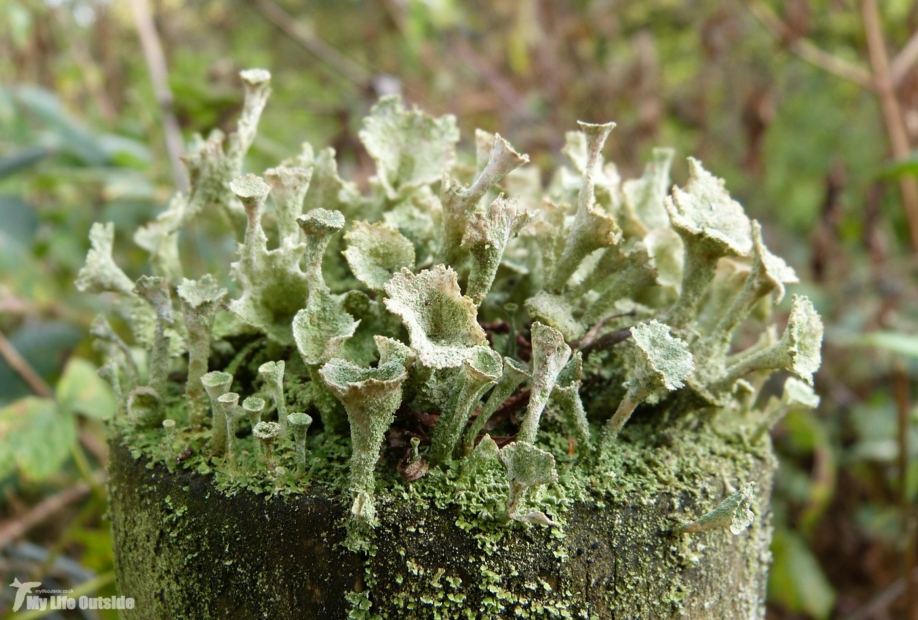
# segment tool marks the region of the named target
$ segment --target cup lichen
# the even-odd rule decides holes
[[[751,222],[720,180],[690,157],[688,183],[668,190],[673,151],[657,148],[641,178],[624,180],[601,153],[614,124],[587,124],[567,135],[564,153],[569,160],[543,188],[539,171],[519,168],[530,161],[499,135],[477,131],[475,166],[458,163],[456,118],[434,118],[389,96],[373,107],[359,135],[377,168],[366,193],[339,177],[334,150],[309,147],[260,176],[241,172],[270,92],[268,71],[244,71],[245,100],[237,131],[197,140],[186,158],[191,190],[175,197],[161,216],[134,234],[135,241],[149,252],[153,275],[133,280],[114,263],[115,232],[112,223],[92,226],[91,247],[75,284],[82,291],[115,295],[117,313],[129,321],[136,346],[147,349],[146,365],[103,318],[92,329],[109,361],[102,372],[116,389],[127,418],[115,420],[129,437],[158,428],[169,410],[171,443],[199,447],[185,465],[209,472],[226,464],[236,481],[267,475],[243,447],[259,445],[273,491],[293,492],[315,482],[311,473],[323,458],[326,472],[350,471],[326,484],[351,497],[353,516],[370,526],[394,484],[423,486],[432,476],[448,485],[466,484],[476,470],[501,476],[510,520],[546,526],[562,522],[567,480],[554,465],[606,478],[635,417],[654,417],[662,433],[677,433],[682,422],[730,425],[747,440],[758,440],[788,408],[819,403],[810,386],[819,363],[823,326],[810,300],[794,296],[787,327],[779,339],[766,327],[758,342],[744,350],[731,349],[732,335],[771,294],[777,302],[797,276],[765,247],[759,223]],[[230,222],[239,244],[228,272],[186,278],[178,243],[178,232],[194,218],[214,215]],[[786,370],[800,378],[785,386],[786,402],[756,410],[758,391],[773,370]],[[548,497],[552,517],[538,509]]]

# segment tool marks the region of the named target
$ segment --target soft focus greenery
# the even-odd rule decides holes
[[[383,92],[397,91],[432,114],[455,113],[469,154],[475,126],[506,135],[545,172],[562,161],[563,128],[574,129],[576,120],[618,122],[606,151],[628,178],[637,176],[656,145],[675,146],[674,182],[686,182],[685,155],[695,154],[763,226],[767,245],[791,264],[827,325],[826,363],[814,379],[821,402],[815,413],[791,409],[773,433],[782,463],[774,508],[778,522],[771,593],[775,614],[794,612],[821,617],[855,611],[895,579],[905,540],[897,491],[905,483],[913,501],[918,491],[918,423],[912,406],[908,420],[910,472],[904,481],[897,470],[900,437],[892,381],[896,361],[915,390],[918,292],[895,175],[915,175],[915,165],[891,165],[879,106],[873,95],[792,56],[738,3],[696,1],[458,2],[448,0],[286,3],[287,11],[346,59],[345,63],[319,58],[273,25],[260,2],[203,2],[190,5],[165,0],[154,5],[184,141],[217,126],[229,131],[242,103],[237,74],[244,67],[268,66],[274,76],[272,105],[245,165],[257,172],[298,151],[300,140],[336,147],[343,176],[366,183],[372,162],[357,140],[360,120]],[[107,303],[71,286],[87,252],[90,223],[109,220],[125,232],[149,221],[166,206],[175,186],[164,145],[161,118],[128,3],[0,0],[0,331],[52,387],[48,400],[36,400],[29,387],[0,360],[1,432],[4,438],[23,432],[15,417],[25,407],[79,442],[47,441],[44,456],[13,452],[22,471],[40,461],[41,471],[3,477],[0,513],[4,521],[101,466],[102,425],[90,414],[105,415],[107,397],[95,392],[83,369],[102,362],[88,335],[93,318]],[[862,18],[854,3],[816,0],[769,4],[794,30],[839,57],[867,65]],[[111,570],[103,501],[92,497],[52,525],[33,530],[29,538],[51,551],[47,564],[63,553],[103,576]],[[236,250],[226,222],[191,227],[181,242],[200,262],[192,271],[202,274],[228,262]],[[881,2],[883,26],[891,50],[901,48],[918,26],[915,6],[907,0]],[[142,274],[145,254],[124,234],[115,244],[116,260],[133,279]],[[899,90],[906,110],[914,110],[918,79],[913,68]],[[59,386],[68,375],[86,388],[72,392]],[[32,561],[31,574],[41,577],[45,569]]]

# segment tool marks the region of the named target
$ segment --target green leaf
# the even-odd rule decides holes
[[[21,149],[7,156],[0,159],[0,179],[10,176],[22,170],[27,169],[54,152],[53,150],[46,147],[36,146]]]
[[[883,167],[879,172],[878,177],[883,178],[897,178],[907,176],[918,176],[918,154],[914,154],[913,156],[905,160],[891,163]]]
[[[817,560],[804,539],[799,535],[789,530],[777,530],[772,544],[773,564],[769,574],[768,589],[769,601],[778,603],[790,611],[797,613],[804,612],[818,619],[828,618],[832,611],[836,595]]]
[[[116,407],[115,399],[108,384],[98,376],[96,367],[86,360],[74,357],[70,359],[56,388],[57,399],[62,408],[70,412],[81,414],[99,419],[108,419],[114,414]]]
[[[0,194],[0,212],[3,216],[0,220],[0,264],[10,263],[12,265],[21,264],[23,254],[30,246],[34,235],[38,227],[38,219],[32,206],[19,196],[7,194]],[[0,171],[0,178],[2,178],[2,171]],[[4,162],[0,162],[1,167]]]
[[[46,479],[57,471],[69,456],[76,439],[76,425],[74,417],[66,411],[61,411],[53,400],[33,397],[25,397],[0,410],[0,456],[0,476],[9,473],[15,463],[23,477],[35,481]]]
[[[52,92],[36,86],[19,86],[15,92],[16,100],[27,112],[36,117],[49,129],[53,140],[60,149],[78,159],[81,164],[88,166],[102,166],[110,164],[110,156],[99,142],[98,136],[73,118],[66,112],[57,96]]]
[[[15,2],[5,3],[5,18],[7,21],[10,35],[16,48],[21,49],[25,47],[29,42],[31,38],[34,26],[32,14],[29,10],[23,3]]]
[[[879,348],[908,357],[918,358],[918,335],[904,333],[891,331],[878,331],[861,335],[847,340],[846,343],[853,346],[867,346]]]

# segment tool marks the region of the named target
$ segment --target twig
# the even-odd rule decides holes
[[[894,86],[898,86],[911,68],[918,60],[918,32],[915,32],[910,39],[890,64],[890,77]]]
[[[580,349],[584,358],[587,358],[592,352],[609,348],[628,339],[631,335],[631,330],[629,326],[628,328],[622,328],[606,334],[595,340],[588,345]]]
[[[746,7],[756,20],[792,53],[803,60],[825,71],[843,79],[851,81],[868,90],[875,90],[875,85],[869,71],[862,67],[826,52],[804,38],[792,38],[788,27],[768,6],[757,0],[742,0],[742,4]]]
[[[909,462],[909,444],[908,439],[910,402],[909,389],[909,379],[903,363],[897,359],[893,372],[893,382],[894,394],[897,407],[898,429],[898,462],[900,490],[900,508],[902,512],[903,526],[906,547],[904,551],[903,563],[905,576],[911,575],[915,568],[915,531],[909,497],[907,481]],[[908,579],[905,586],[907,617],[910,620],[918,620],[918,598],[916,594],[914,580]]]
[[[316,56],[348,80],[362,87],[368,85],[371,79],[370,72],[342,54],[317,36],[312,30],[297,20],[280,6],[272,0],[256,0],[257,9],[277,27],[305,49]]]
[[[597,337],[602,329],[609,321],[625,317],[632,317],[636,315],[636,311],[633,310],[628,312],[610,315],[603,318],[594,325],[579,341],[571,343],[572,348],[585,348],[590,346]]]
[[[0,291],[0,314],[6,314],[20,316],[48,316],[60,318],[73,323],[84,325],[88,328],[90,321],[84,314],[70,309],[55,302],[35,303],[12,295],[7,296],[5,291]]]
[[[9,341],[0,331],[0,354],[6,362],[25,382],[32,390],[37,395],[44,398],[54,398],[54,393],[48,385],[38,374]]]
[[[465,37],[458,35],[451,39],[452,49],[460,60],[478,74],[483,81],[489,85],[509,109],[514,111],[514,114],[530,117],[531,111],[525,99],[509,80],[508,80],[488,62],[484,61],[474,48],[470,44]]]
[[[887,54],[879,14],[875,0],[861,0],[861,6],[869,55],[874,77],[875,89],[879,97],[894,159],[901,162],[910,156],[910,148],[908,134],[890,74]],[[912,248],[918,254],[918,182],[915,178],[906,175],[899,178],[900,191],[909,226]]]
[[[173,95],[168,83],[168,72],[164,53],[149,5],[148,0],[129,0],[155,95],[160,108],[164,131],[164,136],[176,187],[182,191],[187,191],[189,185],[187,175],[181,159],[184,149],[184,145],[179,124],[173,109]]]
[[[888,610],[903,593],[905,589],[906,580],[904,577],[900,577],[889,585],[866,604],[858,610],[842,619],[845,620],[866,620],[876,617],[888,617]],[[918,568],[911,573],[910,582],[914,583],[918,578]]]
[[[79,441],[95,458],[103,467],[107,465],[108,459],[108,450],[106,444],[100,440],[95,434],[84,428],[79,430]]]
[[[91,487],[88,482],[83,481],[57,494],[47,498],[31,508],[25,513],[7,521],[0,526],[0,549],[9,542],[20,537],[36,526],[52,516],[65,507],[79,500],[90,492]],[[105,471],[101,470],[94,473],[94,479],[97,484],[103,483],[106,476]]]

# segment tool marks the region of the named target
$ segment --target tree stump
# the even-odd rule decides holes
[[[460,498],[443,508],[407,494],[382,495],[377,501],[380,523],[374,530],[369,552],[355,552],[344,547],[351,497],[330,497],[318,491],[275,497],[244,491],[231,496],[217,489],[213,476],[182,469],[173,472],[143,456],[134,457],[121,436],[113,435],[110,471],[111,509],[119,593],[136,598],[129,618],[326,618],[643,618],[763,618],[771,532],[769,500],[776,462],[766,441],[752,448],[709,430],[672,433],[654,434],[624,433],[621,450],[628,465],[625,471],[595,472],[591,495],[573,499],[563,517],[564,529],[515,523],[493,524],[485,530],[470,525]],[[723,528],[692,534],[672,534],[673,527],[692,521],[716,508],[740,483],[756,482],[753,525],[736,535]]]

